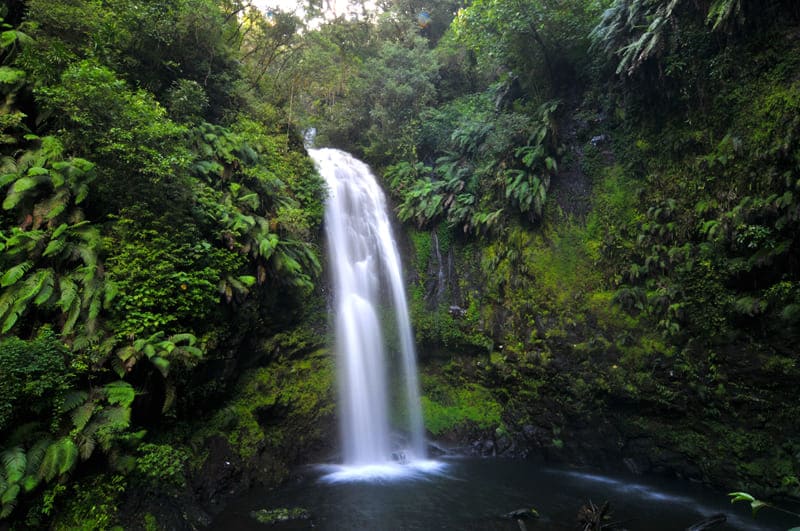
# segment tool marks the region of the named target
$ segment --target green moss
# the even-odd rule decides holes
[[[326,349],[320,349],[300,359],[279,359],[268,367],[251,370],[242,375],[237,385],[233,400],[213,417],[208,428],[201,431],[197,436],[203,437],[218,433],[224,435],[241,457],[247,459],[266,447],[284,454],[290,446],[301,449],[307,444],[326,436],[326,418],[332,415],[335,407],[333,388],[335,379],[332,359]]]
[[[421,231],[413,229],[409,229],[408,233],[413,246],[415,260],[414,262],[415,270],[421,275],[426,272],[432,255],[432,241],[431,234],[426,231]]]
[[[310,513],[305,509],[296,507],[290,509],[286,508],[270,509],[272,510],[264,509],[250,512],[250,516],[260,523],[270,525],[291,520],[306,520],[310,518]]]
[[[185,483],[185,465],[190,457],[190,452],[186,449],[173,447],[172,445],[147,443],[138,447],[136,452],[140,455],[136,458],[136,472],[152,484],[163,488],[174,487],[183,487]]]
[[[450,387],[443,379],[433,376],[424,376],[423,381],[423,394],[422,399],[423,415],[426,429],[435,436],[441,435],[462,428],[477,428],[483,430],[491,430],[503,427],[501,415],[502,407],[491,394],[490,390],[478,384],[470,383],[456,387]]]

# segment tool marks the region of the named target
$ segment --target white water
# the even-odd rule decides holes
[[[345,466],[361,468],[354,476],[385,475],[387,465],[392,469],[398,465],[396,457],[401,456],[399,465],[410,462],[409,469],[425,467],[426,448],[420,404],[415,351],[397,246],[392,234],[384,195],[369,167],[345,152],[333,149],[308,150],[330,190],[325,210],[325,222],[334,289],[341,429]],[[398,409],[407,413],[407,426],[400,427],[408,434],[407,448],[393,448],[390,421],[390,376],[400,376],[405,383],[400,399],[405,403]],[[391,373],[380,316],[390,300],[395,315],[399,345],[399,374]]]

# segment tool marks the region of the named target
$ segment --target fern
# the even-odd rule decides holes
[[[0,334],[4,334],[8,332],[14,326],[21,315],[23,310],[24,303],[20,299],[16,299],[14,305],[6,316],[1,329],[0,330]]]
[[[33,262],[29,261],[25,261],[10,268],[0,278],[0,287],[7,287],[13,285],[23,277],[33,266]]]
[[[72,439],[65,437],[48,446],[38,472],[40,478],[44,478],[48,482],[57,476],[65,474],[71,470],[75,465],[78,455],[78,449]]]
[[[96,447],[97,442],[93,435],[82,433],[78,435],[78,450],[80,458],[85,461],[89,459],[94,451]]]
[[[150,361],[155,368],[161,373],[162,377],[167,378],[169,372],[170,362],[168,359],[159,356],[155,356],[151,358],[150,357]]]
[[[95,404],[93,401],[89,401],[71,411],[71,417],[74,428],[78,431],[83,430],[92,416],[95,410]]]
[[[79,317],[80,317],[81,309],[80,301],[76,298],[67,312],[67,318],[62,328],[62,332],[67,335],[71,333]]]
[[[65,394],[60,410],[63,412],[68,412],[74,409],[88,400],[89,395],[86,391],[78,390],[74,390]]]
[[[715,0],[709,8],[706,20],[706,23],[712,25],[712,32],[722,28],[731,28],[736,22],[741,23],[744,21],[742,5],[742,0]]]
[[[14,447],[4,451],[0,456],[0,460],[5,468],[5,478],[8,483],[17,483],[24,476],[27,463],[27,458],[24,450],[20,447]]]
[[[167,380],[165,388],[165,395],[164,402],[162,406],[162,414],[168,412],[171,408],[175,401],[177,393],[175,386],[172,382],[168,381]]]
[[[135,390],[128,382],[118,381],[104,385],[103,389],[109,403],[112,404],[118,404],[124,407],[129,407],[132,403],[135,397]]]
[[[666,34],[672,22],[674,11],[681,0],[664,0],[653,2],[642,0],[615,0],[611,7],[604,12],[601,21],[590,33],[593,49],[600,49],[610,56],[619,57],[616,70],[618,74],[632,75],[644,62],[660,53],[662,46],[666,39]]]
[[[46,438],[39,439],[28,449],[26,456],[26,471],[25,469],[26,478],[29,478],[35,475],[46,453],[47,449],[52,443],[51,439],[44,437]],[[25,489],[27,491],[34,487],[29,488],[26,484]]]
[[[0,509],[0,519],[7,518],[15,508],[17,497],[20,491],[20,485],[16,484],[12,484],[4,491],[0,497],[0,502],[2,505],[2,509]]]

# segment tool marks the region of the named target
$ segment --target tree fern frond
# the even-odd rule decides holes
[[[45,437],[36,441],[29,449],[27,453],[26,475],[29,477],[35,474],[39,467],[43,459],[47,449],[52,442],[50,438]],[[31,490],[26,487],[25,491]]]
[[[154,365],[164,378],[167,378],[169,371],[170,361],[165,358],[159,356],[155,356],[150,358],[150,362]]]
[[[92,401],[88,401],[72,410],[71,416],[73,423],[75,429],[79,431],[83,430],[95,411],[96,404]]]
[[[0,278],[0,287],[7,287],[13,285],[27,273],[33,266],[33,262],[29,260],[11,267]]]
[[[10,483],[17,483],[24,475],[26,469],[27,461],[26,454],[22,447],[17,446],[3,451],[0,455],[0,459],[5,469],[5,478]]]
[[[0,175],[0,188],[4,187],[14,181],[18,177],[17,173],[4,173]],[[6,166],[5,168],[4,163],[0,163],[0,171],[6,171]],[[5,157],[6,160],[9,157]]]
[[[127,370],[123,362],[118,356],[112,356],[109,361],[111,365],[112,369],[120,378],[125,376]]]
[[[67,241],[60,239],[51,239],[42,255],[44,257],[49,257],[61,253],[67,245]]]
[[[63,412],[68,412],[82,404],[87,400],[89,395],[86,391],[78,390],[74,390],[67,393],[64,397],[63,402],[60,409]]]
[[[80,315],[81,311],[81,305],[79,300],[76,297],[72,302],[71,306],[67,312],[67,318],[62,328],[62,333],[67,335],[71,333]]]
[[[49,482],[57,476],[62,475],[70,471],[74,466],[77,460],[78,452],[77,448],[72,439],[65,437],[55,442],[49,446],[42,461],[39,471],[39,476]]]
[[[38,486],[41,481],[38,475],[32,474],[27,474],[23,479],[21,483],[23,490],[27,493],[32,491]]]
[[[69,227],[68,223],[63,223],[54,229],[51,235],[51,240],[54,240],[60,238],[60,237]]]
[[[118,404],[124,407],[129,407],[132,403],[135,397],[135,390],[129,383],[122,381],[117,381],[106,384],[103,389],[110,404]]]
[[[5,199],[2,204],[3,210],[10,210],[14,208],[24,198],[23,194],[12,192],[10,191],[7,195]]]
[[[165,395],[164,402],[162,408],[162,414],[169,411],[173,405],[176,397],[176,389],[174,385],[171,381],[167,380],[165,388]]]
[[[70,471],[75,465],[78,455],[78,450],[72,439],[68,438],[64,438],[59,446],[61,449],[60,454],[62,458],[60,463],[59,474],[62,475]]]
[[[40,283],[39,291],[33,303],[37,306],[41,306],[50,301],[54,291],[55,279],[55,272],[49,268],[41,271],[42,277]]]
[[[39,167],[34,167],[28,170],[28,175],[20,178],[15,181],[10,190],[14,193],[17,194],[27,191],[49,181],[48,174],[50,173],[46,169]]]
[[[16,323],[22,313],[22,308],[20,308],[20,302],[18,298],[11,310],[6,316],[3,322],[2,328],[0,328],[0,334],[4,334],[11,330]]]
[[[131,410],[127,407],[106,407],[99,415],[103,424],[102,428],[108,428],[116,430],[124,429],[129,427]]]
[[[78,441],[78,449],[80,458],[84,461],[90,458],[96,446],[96,439],[91,435],[80,434]]]
[[[119,286],[115,282],[108,280],[104,280],[103,303],[103,308],[109,308],[112,302],[119,292]]]
[[[180,346],[179,349],[181,353],[190,355],[197,358],[202,358],[204,352],[200,348],[189,346]]]
[[[40,207],[43,212],[45,220],[53,220],[64,212],[69,205],[69,201],[70,197],[69,192],[65,189],[60,189],[54,194],[37,205]]]
[[[181,333],[170,336],[169,340],[174,343],[177,344],[185,342],[190,346],[193,346],[197,341],[196,336],[190,333]]]
[[[0,497],[0,503],[2,503],[2,511],[0,511],[0,518],[5,518],[12,512],[15,506],[17,497],[21,489],[19,484],[11,484]]]
[[[60,277],[59,282],[60,297],[57,304],[63,312],[68,312],[73,307],[78,295],[78,286],[73,280],[68,277]]]
[[[99,316],[103,306],[103,298],[99,292],[94,292],[89,305],[87,317],[87,322],[90,323],[90,328],[92,332],[96,326],[96,321]]]

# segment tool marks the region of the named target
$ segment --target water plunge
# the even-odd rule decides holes
[[[336,342],[338,361],[341,431],[345,465],[360,467],[380,467],[394,461],[423,461],[427,455],[420,404],[415,351],[397,246],[392,234],[384,194],[368,166],[344,152],[333,149],[312,149],[309,153],[329,188],[325,219],[335,298]],[[405,412],[408,440],[405,448],[392,448],[392,432],[390,424],[389,361],[380,317],[387,297],[395,315],[399,348],[399,375],[405,383],[398,398],[402,403],[400,410]]]

